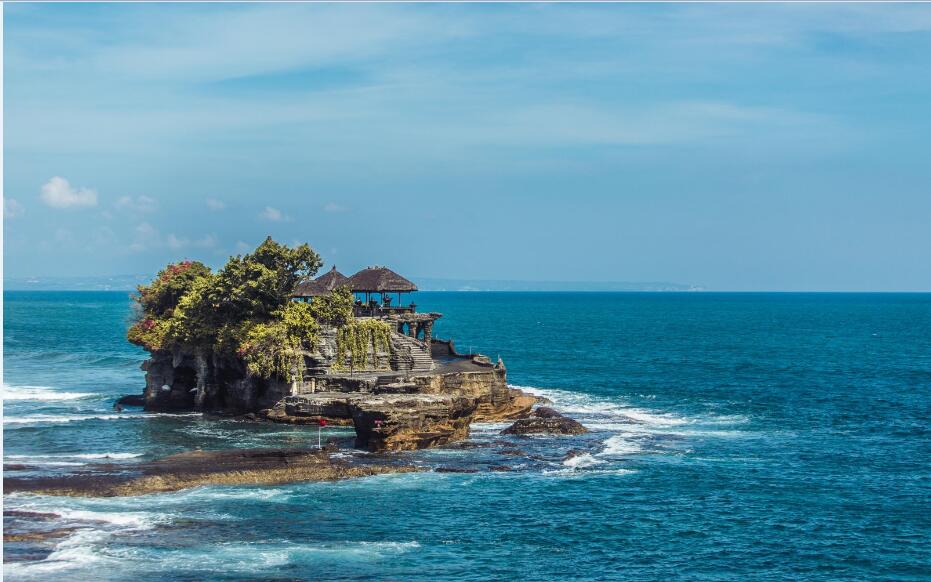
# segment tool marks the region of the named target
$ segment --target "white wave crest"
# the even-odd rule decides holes
[[[662,454],[677,451],[687,450],[694,439],[720,439],[743,438],[753,434],[743,430],[737,430],[737,426],[750,422],[746,416],[733,414],[727,415],[704,413],[688,416],[671,412],[632,406],[622,397],[608,398],[564,390],[510,385],[526,392],[549,399],[552,403],[552,407],[574,418],[595,433],[608,433],[601,451],[591,455],[575,457],[564,462],[561,471],[586,473],[607,471],[609,466],[601,463],[624,463],[629,457],[650,454]],[[598,467],[592,468],[593,461]]]
[[[621,468],[607,469],[609,468],[599,469],[591,469],[583,471],[579,471],[574,468],[566,468],[555,470],[545,470],[541,473],[546,477],[579,478],[584,478],[593,476],[616,475],[628,475],[637,473],[638,471],[630,469]]]
[[[69,392],[59,391],[49,387],[41,386],[14,386],[3,384],[3,400],[44,401],[66,401],[99,396],[99,394],[76,392]]]
[[[636,454],[642,451],[641,445],[635,441],[633,441],[624,435],[615,435],[604,441],[604,450],[599,454],[605,456],[624,456]]]
[[[605,430],[635,430],[637,425],[651,429],[664,430],[679,427],[710,425],[734,425],[748,422],[748,418],[741,415],[702,415],[694,417],[687,417],[668,412],[658,412],[628,405],[623,400],[619,401],[587,394],[557,389],[547,389],[528,386],[508,385],[512,388],[516,388],[534,395],[545,397],[553,402],[553,406],[562,412],[572,415],[591,428],[597,428]]]
[[[57,514],[61,525],[80,526],[78,530],[58,543],[53,551],[41,561],[4,564],[4,573],[19,579],[47,580],[49,575],[77,570],[89,572],[103,567],[126,568],[119,557],[108,555],[107,544],[112,535],[122,533],[152,529],[158,524],[170,520],[168,515],[155,513],[132,511],[98,511],[83,508],[63,507],[59,505],[31,501],[18,506],[19,509],[32,510]]]
[[[14,454],[6,455],[4,460],[26,460],[43,464],[60,464],[60,462],[54,461],[43,461],[46,459],[75,459],[96,460],[100,459],[107,460],[123,460],[141,457],[145,453],[130,453],[124,452],[120,453],[114,452],[112,453],[93,453],[71,454],[35,455]],[[69,465],[73,464],[78,465],[85,463],[64,463]]]
[[[201,416],[201,413],[114,413],[112,414],[84,414],[62,415],[40,414],[15,417],[4,417],[3,424],[58,424],[94,420],[142,420],[150,418],[163,417],[180,417]]]
[[[587,453],[580,455],[574,456],[562,462],[564,466],[574,469],[582,469],[605,463],[604,461],[596,458],[592,455]]]
[[[138,530],[151,529],[157,524],[165,521],[164,515],[147,512],[138,512],[116,511],[112,512],[67,508],[52,508],[46,511],[58,514],[64,519],[68,520],[94,522],[102,522],[123,528]]]

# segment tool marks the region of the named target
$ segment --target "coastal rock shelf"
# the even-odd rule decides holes
[[[256,450],[194,451],[173,455],[157,460],[133,465],[129,468],[120,468],[105,464],[85,468],[83,473],[35,478],[4,478],[4,487],[6,492],[21,491],[49,495],[84,497],[128,496],[175,491],[191,487],[210,485],[278,485],[295,482],[314,481],[331,481],[390,473],[403,473],[417,471],[413,466],[395,464],[350,464],[332,458],[327,450],[289,449],[262,449]]]

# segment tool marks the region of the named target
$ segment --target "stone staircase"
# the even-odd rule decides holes
[[[430,353],[429,347],[422,341],[400,334],[392,334],[392,340],[395,345],[395,351],[392,355],[392,368],[404,372],[424,372],[433,370],[435,366]]]

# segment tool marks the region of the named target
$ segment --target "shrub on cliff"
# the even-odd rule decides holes
[[[334,368],[338,370],[344,370],[347,360],[352,368],[360,369],[365,367],[367,363],[376,363],[367,359],[370,351],[374,354],[380,351],[385,353],[391,349],[389,340],[391,329],[389,325],[383,321],[372,319],[351,321],[338,329],[337,338],[337,356]]]
[[[310,304],[311,311],[317,320],[326,325],[339,328],[353,320],[353,310],[354,296],[348,287],[341,287],[325,295],[314,298],[313,303]]]
[[[170,264],[158,273],[154,281],[148,286],[139,285],[137,301],[145,313],[158,317],[164,316],[176,306],[183,295],[190,290],[195,281],[210,274],[210,269],[202,263],[194,261],[184,261],[174,264]]]
[[[257,376],[266,377],[278,376],[290,381],[301,378],[304,370],[304,352],[312,350],[317,337],[319,325],[308,304],[289,302],[287,306],[274,313],[272,319],[266,323],[256,323],[248,328],[238,350],[238,355],[243,358],[250,373]]]

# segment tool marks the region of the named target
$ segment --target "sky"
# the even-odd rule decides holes
[[[4,8],[4,276],[109,276],[153,272],[169,261],[195,258],[215,267],[270,236],[289,244],[306,241],[346,274],[371,264],[387,265],[409,277],[567,281],[668,281],[719,290],[931,290],[931,5],[721,4],[472,4],[7,4]]]

